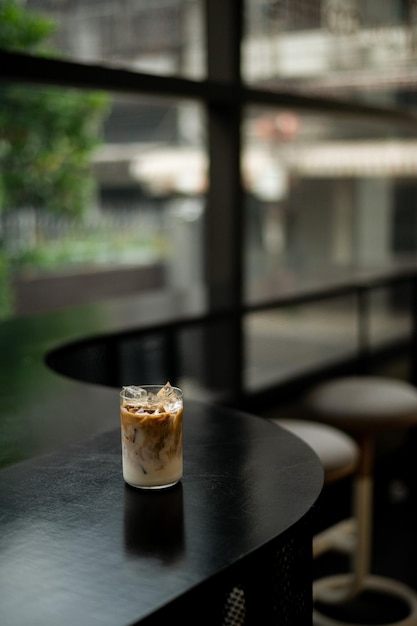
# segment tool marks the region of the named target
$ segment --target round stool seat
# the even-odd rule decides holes
[[[271,419],[272,422],[283,427],[298,436],[314,450],[319,458],[323,466],[325,475],[324,476],[325,482],[331,482],[339,479],[353,472],[357,465],[359,457],[359,450],[357,444],[346,434],[331,426],[306,420],[292,419]]]
[[[391,378],[364,376],[362,377],[348,377],[326,382],[318,386],[310,395],[308,399],[308,404],[313,415],[323,421],[353,433],[358,434],[366,432],[370,433],[387,429],[402,429],[417,424],[417,389],[409,383]]]
[[[406,604],[408,611],[405,618],[399,615],[397,621],[390,622],[391,626],[410,626],[417,623],[417,594],[411,589],[389,578],[372,576],[370,572],[372,539],[373,490],[375,445],[377,432],[393,430],[406,430],[417,423],[417,391],[411,384],[391,378],[363,376],[338,378],[321,384],[306,398],[311,418],[349,433],[358,443],[360,454],[354,482],[353,529],[352,572],[347,575],[334,574],[314,582],[313,588],[314,606],[314,623],[321,626],[339,625],[352,626],[346,620],[330,618],[318,611],[318,605],[344,605],[365,591],[392,595]],[[331,527],[326,534],[331,535]]]

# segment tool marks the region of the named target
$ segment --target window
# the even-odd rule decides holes
[[[7,127],[7,114],[20,122],[8,99],[14,90],[20,90],[20,102],[33,102],[33,120],[51,106],[55,123],[44,135],[44,154],[34,140],[33,155],[44,157],[37,170],[26,170],[27,195],[15,185],[15,202],[4,206],[7,190],[3,179],[1,226],[3,268],[12,273],[18,313],[30,312],[29,305],[45,306],[45,300],[33,298],[31,289],[43,281],[85,279],[84,287],[75,291],[84,302],[167,289],[195,315],[229,315],[230,331],[216,333],[234,344],[226,362],[237,371],[229,384],[240,392],[247,385],[260,389],[278,378],[257,374],[258,346],[265,341],[264,324],[289,328],[289,318],[280,316],[283,299],[345,284],[357,272],[384,271],[417,252],[417,236],[403,225],[414,222],[417,163],[417,143],[414,110],[416,87],[414,78],[416,13],[411,3],[388,1],[323,0],[319,2],[178,0],[70,1],[29,0],[20,10],[53,21],[53,28],[44,23],[41,41],[10,42],[1,53],[3,177],[7,175],[4,147],[12,144]],[[61,197],[50,190],[54,166],[64,179],[70,169],[56,164],[65,147],[73,157],[79,149],[86,160],[85,194],[90,194],[78,213],[70,210],[75,184]],[[77,136],[72,126],[62,130],[60,112],[83,106],[90,97],[93,108],[73,122],[86,121],[70,151],[68,139]],[[341,345],[330,344],[331,360],[356,349],[351,326],[356,308],[349,303],[349,327]],[[263,314],[279,301],[280,315]],[[328,307],[332,315],[341,308],[338,301]],[[306,368],[294,363],[291,376]],[[26,109],[21,129],[31,120]],[[311,368],[323,361],[311,356]],[[49,146],[59,138],[59,150]],[[50,308],[72,304],[54,302]],[[316,332],[307,324],[306,335]],[[384,316],[390,299],[384,299]]]

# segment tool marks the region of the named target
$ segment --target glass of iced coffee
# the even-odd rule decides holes
[[[159,489],[173,486],[181,479],[183,471],[183,442],[182,429],[183,407],[183,394],[181,390],[168,384],[162,385],[124,386],[120,394],[120,404],[123,476],[125,482],[134,487],[145,489]]]

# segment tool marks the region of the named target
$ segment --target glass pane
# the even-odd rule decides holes
[[[174,380],[173,374],[174,372],[175,361],[172,357],[178,355],[171,355],[169,350],[170,346],[169,338],[166,333],[160,332],[161,333],[154,332],[138,337],[130,336],[126,339],[120,341],[120,357],[118,363],[120,366],[119,377],[117,381],[114,381],[115,386],[122,386],[124,381],[138,381],[137,384],[144,384],[149,380]]]
[[[181,387],[188,398],[194,398],[199,400],[221,402],[232,396],[236,358],[236,343],[231,340],[235,332],[235,320],[217,320],[191,323],[161,329],[100,337],[65,345],[51,351],[47,356],[48,365],[55,371],[66,376],[80,380],[119,388],[128,381],[135,381],[139,384],[144,384],[150,380],[168,381]],[[67,325],[71,323],[71,311],[57,317]],[[89,320],[89,328],[94,329],[94,315]]]
[[[245,289],[247,302],[256,303],[299,290],[341,283],[346,280],[406,263],[417,256],[417,141],[409,129],[376,121],[337,116],[313,114],[297,110],[251,108],[246,111],[242,166],[246,197]]]
[[[3,84],[0,89],[0,239],[0,316],[7,313],[26,314],[157,289],[165,289],[195,296],[202,283],[202,254],[201,237],[206,179],[205,172],[204,122],[200,105],[170,100],[159,101],[143,98],[111,97],[107,94]]]
[[[388,344],[406,339],[411,336],[412,328],[412,287],[411,282],[397,284],[391,287],[378,289],[373,290],[370,295],[370,322],[369,326],[370,336],[370,347],[383,347]]]
[[[220,402],[229,397],[233,389],[234,377],[236,366],[236,344],[233,340],[235,333],[235,320],[217,320],[180,329],[178,336],[179,355],[179,374],[178,383],[188,397],[206,401]]]
[[[264,1],[246,0],[245,5],[247,27],[243,49],[244,79],[249,83],[262,85],[272,89],[287,87],[318,95],[345,96],[381,104],[400,103],[406,105],[416,105],[416,78],[415,74],[416,50],[417,5],[415,1],[391,0],[319,0]]]
[[[254,391],[287,381],[293,377],[307,374],[317,368],[350,358],[355,355],[357,348],[357,319],[354,298],[345,297],[326,302],[304,305],[248,314],[245,321],[246,343],[246,355],[245,384],[248,390]]]
[[[78,62],[95,63],[122,67],[155,74],[200,78],[204,76],[205,68],[202,29],[202,0],[122,0],[94,0],[87,2],[76,0],[57,1],[53,0],[28,0],[23,4],[15,0],[8,0],[15,8],[12,15],[5,12],[2,16],[3,25],[7,26],[8,20],[14,28],[0,30],[3,47],[56,56]],[[30,37],[20,36],[15,31],[16,24],[22,32],[30,33]]]

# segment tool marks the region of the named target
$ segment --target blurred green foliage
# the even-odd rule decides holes
[[[38,52],[46,52],[46,47],[43,45],[45,40],[54,32],[55,28],[53,20],[35,14],[27,10],[23,4],[13,0],[0,0],[0,41],[3,48],[15,51]]]
[[[103,118],[107,110],[108,96],[101,94],[15,84],[2,84],[0,88],[0,209],[7,210],[28,206],[74,215],[81,214],[86,208],[91,197],[92,179],[90,172],[90,158],[93,151],[101,141],[101,130]],[[0,0],[0,41],[3,48],[48,56],[52,52],[43,42],[54,30],[53,21],[32,13],[14,0]]]
[[[0,215],[24,207],[38,208],[61,215],[80,216],[89,208],[94,184],[90,169],[92,151],[102,142],[101,131],[103,119],[108,110],[108,96],[101,93],[77,91],[9,83],[0,85]],[[55,29],[54,21],[29,11],[23,4],[13,0],[0,0],[0,46],[5,49],[44,56],[57,55],[45,42]],[[4,269],[9,261],[4,243],[0,240],[0,261],[4,268],[0,275],[0,293],[8,290],[3,284],[7,273]],[[5,315],[0,303],[0,318]]]

